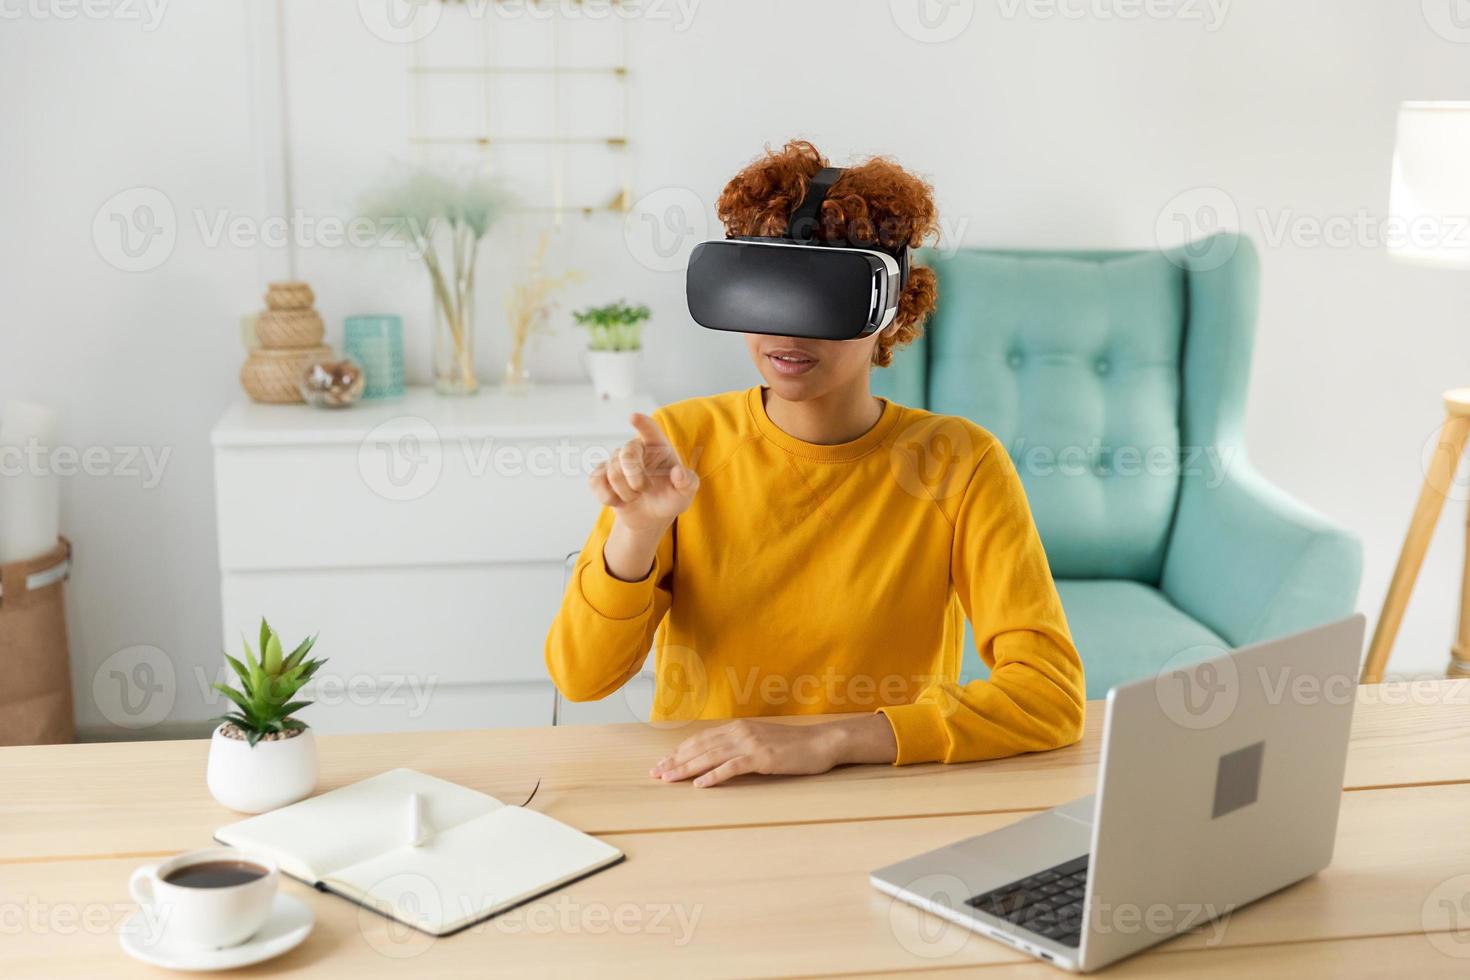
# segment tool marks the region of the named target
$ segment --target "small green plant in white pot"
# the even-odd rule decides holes
[[[244,639],[244,661],[224,655],[240,684],[239,689],[217,682],[212,687],[230,699],[236,709],[215,720],[220,722],[212,737],[207,768],[207,783],[213,797],[223,805],[240,812],[261,813],[307,797],[315,787],[317,778],[317,754],[314,738],[308,726],[293,715],[312,703],[295,697],[326,660],[308,658],[317,638],[309,636],[286,655],[279,635],[261,619],[258,657]]]
[[[636,374],[643,324],[652,315],[647,305],[631,306],[620,300],[603,306],[588,308],[574,313],[575,322],[587,330],[589,337],[587,364],[597,396],[604,399],[624,399],[632,397],[636,389]]]

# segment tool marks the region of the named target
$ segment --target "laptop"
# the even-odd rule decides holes
[[[1108,695],[1096,794],[875,871],[869,880],[886,893],[1064,969],[1094,971],[1176,935],[1212,923],[1217,938],[1236,909],[1326,868],[1333,853],[1365,621],[1359,616],[1201,661],[1182,654],[1152,678],[1115,687]]]

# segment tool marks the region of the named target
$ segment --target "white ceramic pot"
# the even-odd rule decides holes
[[[594,388],[599,398],[610,400],[628,399],[634,395],[636,390],[636,372],[640,351],[596,351],[590,350],[586,352],[588,368]]]
[[[220,727],[213,732],[207,766],[207,785],[214,798],[225,807],[244,813],[260,813],[295,802],[308,796],[315,788],[318,770],[317,750],[313,732],[309,728],[290,738],[272,741],[260,739],[253,748],[246,741],[225,736]]]

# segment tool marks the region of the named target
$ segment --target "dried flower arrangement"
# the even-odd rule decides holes
[[[551,233],[543,231],[540,235],[536,249],[524,273],[512,288],[505,305],[508,323],[511,333],[512,347],[504,382],[511,388],[523,387],[529,379],[524,365],[528,342],[533,335],[544,330],[551,311],[554,307],[553,295],[567,285],[581,278],[579,271],[570,270],[558,275],[547,275],[543,270]]]

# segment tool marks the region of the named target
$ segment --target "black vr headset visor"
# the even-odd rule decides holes
[[[708,329],[832,340],[846,340],[863,338],[892,324],[910,270],[907,245],[893,252],[874,247],[816,241],[820,205],[842,170],[824,167],[812,180],[806,195],[790,215],[786,236],[733,238],[700,243],[691,253],[686,276],[686,295],[691,318]]]

